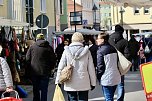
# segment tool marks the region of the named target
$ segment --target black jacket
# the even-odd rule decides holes
[[[30,69],[32,73],[32,75],[39,76],[48,76],[53,68],[54,68],[56,60],[55,55],[55,54],[52,47],[50,46],[48,41],[43,40],[39,40],[35,42],[28,50],[26,56],[26,60],[30,65]]]
[[[93,44],[89,49],[91,53],[93,60],[94,65],[96,68],[97,64],[97,52],[98,46]]]
[[[110,35],[109,39],[109,43],[113,46],[115,46],[128,60],[130,57],[129,49],[128,45],[128,41],[124,39],[122,35],[123,33],[123,31],[115,31],[114,33]]]

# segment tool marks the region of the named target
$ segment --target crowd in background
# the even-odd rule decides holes
[[[124,101],[125,91],[124,84],[124,75],[120,75],[117,62],[118,62],[117,52],[116,49],[120,51],[125,57],[133,63],[132,68],[131,66],[130,71],[136,71],[139,69],[139,65],[143,63],[152,61],[152,36],[141,36],[139,41],[136,36],[132,35],[129,41],[123,38],[123,34],[124,30],[122,26],[116,24],[114,33],[110,35],[105,32],[99,34],[96,38],[92,37],[86,38],[80,32],[76,32],[72,35],[71,40],[64,37],[64,41],[58,45],[54,53],[54,49],[50,45],[48,41],[46,41],[44,36],[42,33],[37,35],[36,42],[31,45],[28,50],[26,54],[26,58],[27,68],[29,72],[29,78],[31,79],[33,87],[33,101],[47,101],[47,97],[50,73],[56,66],[57,68],[57,74],[55,84],[58,84],[61,71],[67,65],[71,63],[71,59],[75,58],[73,65],[74,66],[73,70],[72,77],[69,81],[64,83],[64,90],[67,91],[69,101],[88,101],[88,94],[89,90],[93,90],[96,85],[96,79],[97,79],[102,88],[103,93],[106,101],[113,101],[114,94],[116,89],[118,90],[117,97],[117,101]],[[1,66],[0,71],[0,93],[2,94],[5,90],[9,91],[13,90],[13,83],[10,70],[8,69],[9,67],[2,57],[0,60]],[[5,66],[3,68],[2,62]],[[7,73],[7,76],[3,75]]]

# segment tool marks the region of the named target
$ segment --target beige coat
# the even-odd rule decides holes
[[[56,80],[55,83],[57,84],[59,79],[61,70],[67,65],[65,64],[70,64],[72,59],[73,59],[74,56],[76,56],[76,59],[73,64],[74,68],[73,69],[72,77],[69,81],[64,83],[64,90],[67,91],[84,91],[89,90],[91,89],[91,85],[94,86],[96,85],[96,81],[95,66],[94,68],[92,57],[88,46],[83,47],[83,44],[78,42],[73,42],[75,43],[72,43],[68,46],[66,46],[61,58],[60,62],[59,63],[57,74]]]

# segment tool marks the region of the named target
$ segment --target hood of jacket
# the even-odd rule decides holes
[[[123,33],[118,32],[114,32],[114,33],[110,35],[110,39],[112,39],[116,44],[119,40],[123,39],[123,34],[122,36]]]
[[[89,50],[89,47],[87,46],[83,47],[83,44],[79,42],[74,42],[72,43],[68,46],[66,46],[64,47],[66,52],[70,52],[72,56],[73,56],[77,59],[79,59],[87,54]]]
[[[35,44],[39,46],[40,47],[45,47],[49,46],[49,42],[45,40],[37,40]]]

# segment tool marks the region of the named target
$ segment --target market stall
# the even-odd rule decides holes
[[[0,27],[1,25],[0,32],[0,45],[1,45],[3,49],[2,48],[1,56],[5,58],[7,61],[11,71],[13,79],[13,81],[15,85],[18,84],[23,81],[22,78],[24,72],[25,74],[25,67],[24,69],[25,63],[25,58],[24,56],[28,47],[26,44],[27,38],[28,40],[29,33],[27,33],[27,28],[26,30],[24,29],[29,27],[28,26],[29,24],[25,22],[21,22],[9,19],[0,18]],[[22,35],[20,36],[22,37],[18,37],[18,34]]]

